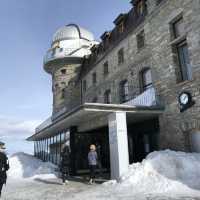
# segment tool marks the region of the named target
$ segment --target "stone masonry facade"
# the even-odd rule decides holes
[[[122,80],[128,80],[129,99],[134,98],[141,94],[140,76],[140,72],[147,68],[151,69],[153,83],[159,104],[165,107],[164,114],[159,117],[160,129],[159,145],[161,150],[168,148],[178,150],[190,151],[190,133],[194,130],[200,130],[200,33],[200,0],[147,0],[145,3],[147,9],[147,13],[144,19],[137,27],[130,31],[120,40],[114,45],[103,52],[97,53],[96,57],[92,60],[83,65],[81,74],[79,80],[78,85],[82,85],[82,103],[87,102],[94,102],[104,103],[104,95],[105,91],[110,90],[111,94],[111,103],[116,104],[120,103],[119,86]],[[179,65],[177,61],[177,55],[174,49],[176,41],[173,37],[172,23],[180,17],[183,18],[184,26],[184,37],[187,42],[192,73],[192,77],[190,80],[180,81],[178,73],[179,69]],[[178,96],[183,91],[189,91],[191,94],[195,103],[192,107],[181,113],[178,100]],[[145,36],[144,45],[141,49],[137,49],[137,37],[143,30]],[[123,48],[124,56],[124,60],[120,65],[118,62],[118,51]],[[103,68],[106,62],[108,63],[108,74],[104,76]],[[86,88],[83,87],[85,80]],[[95,73],[95,83],[93,81]]]
[[[133,7],[128,13],[124,13],[119,15],[114,22],[116,26],[112,31],[108,31],[103,34],[101,43],[94,45],[91,50],[92,54],[86,57],[81,66],[76,64],[69,64],[62,61],[56,61],[51,63],[51,67],[55,71],[51,71],[53,82],[52,88],[53,94],[53,117],[58,112],[64,108],[69,111],[81,104],[88,102],[105,103],[105,93],[109,91],[110,104],[121,104],[120,86],[123,81],[126,81],[128,86],[128,93],[126,97],[129,101],[142,93],[141,76],[142,72],[149,68],[151,72],[152,86],[155,88],[157,101],[157,105],[164,107],[164,112],[159,118],[159,125],[160,129],[159,140],[159,148],[164,149],[168,148],[176,150],[191,151],[191,134],[195,131],[200,131],[200,0],[132,0]],[[183,41],[187,49],[190,66],[190,77],[183,80],[181,79],[180,62],[180,56],[178,53],[178,45]],[[180,112],[180,105],[178,98],[182,91],[186,91],[190,93],[195,104],[183,112]],[[180,29],[180,35],[175,35],[175,22]],[[102,123],[102,119],[93,119],[93,123]],[[85,129],[85,126],[91,126],[91,122],[82,125]]]

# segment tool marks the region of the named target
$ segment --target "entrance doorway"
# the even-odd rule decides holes
[[[97,148],[96,150],[99,158],[99,160],[101,163],[102,169],[105,171],[109,171],[110,167],[109,147],[109,140],[108,131],[108,127],[105,127],[103,128],[87,132],[80,132],[76,134],[75,141],[76,153],[75,151],[76,157],[76,166],[77,172],[88,172],[88,168],[89,170],[87,155],[88,157],[89,148],[91,144],[95,144]]]
[[[128,124],[127,128],[128,130],[128,136],[129,156],[129,163],[131,164],[135,162],[141,162],[149,153],[153,151],[158,150],[158,145],[157,147],[158,142],[159,124],[157,117],[156,119],[149,120],[137,123],[132,124]]]

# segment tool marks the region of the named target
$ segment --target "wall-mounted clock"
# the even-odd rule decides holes
[[[191,93],[187,92],[188,91],[185,91],[181,92],[178,98],[178,99],[180,106],[180,111],[182,112],[189,108],[193,105],[194,105],[194,100],[193,102]]]

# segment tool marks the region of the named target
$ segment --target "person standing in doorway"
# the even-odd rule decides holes
[[[8,159],[5,153],[5,144],[2,142],[0,142],[0,196],[1,198],[1,193],[3,185],[6,184],[7,176],[6,172],[7,172],[9,168],[9,164]]]
[[[90,178],[89,182],[91,185],[94,181],[95,177],[95,172],[98,160],[98,158],[96,150],[96,146],[93,144],[90,145],[90,150],[88,154],[88,162],[90,170]]]
[[[64,185],[68,184],[68,180],[67,180],[69,177],[69,173],[70,157],[70,151],[68,146],[64,146],[63,151],[61,153],[61,164],[60,164],[62,176],[62,180],[63,184],[66,184]]]

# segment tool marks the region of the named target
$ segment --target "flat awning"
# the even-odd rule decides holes
[[[108,125],[108,115],[114,112],[126,112],[128,120],[132,122],[142,121],[142,120],[154,118],[159,115],[162,114],[164,109],[162,107],[154,106],[149,107],[147,106],[133,106],[117,104],[110,104],[90,103],[86,103],[81,105],[69,112],[64,113],[53,120],[52,122],[42,129],[38,131],[33,135],[26,140],[30,141],[34,141],[50,137],[55,135],[62,131],[66,130],[70,127],[77,126],[79,132],[87,131],[99,128]]]

